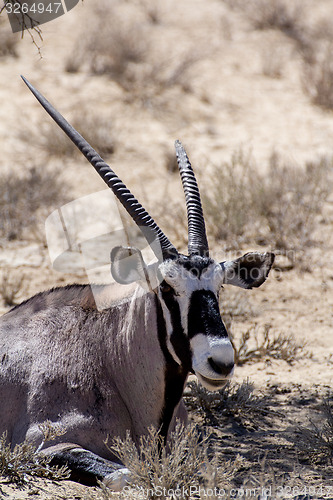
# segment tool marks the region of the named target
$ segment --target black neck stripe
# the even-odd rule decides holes
[[[170,353],[167,347],[167,333],[165,321],[161,305],[157,296],[155,297],[156,302],[158,335],[160,346],[165,358],[165,380],[164,403],[161,413],[160,422],[160,432],[164,439],[165,444],[167,437],[169,428],[175,408],[180,401],[183,393],[184,386],[188,373],[188,368],[178,365]]]

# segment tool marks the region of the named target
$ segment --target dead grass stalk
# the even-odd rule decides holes
[[[185,395],[185,400],[188,407],[193,410],[197,410],[205,416],[205,418],[217,425],[221,425],[226,417],[233,417],[242,422],[248,421],[257,422],[271,411],[268,407],[268,397],[254,393],[254,384],[248,380],[244,380],[241,384],[229,382],[222,389],[213,392],[209,391],[197,382],[191,381],[187,384]]]
[[[150,427],[146,436],[141,437],[138,449],[128,433],[125,440],[116,437],[107,447],[131,470],[132,475],[130,484],[134,492],[150,492],[149,498],[169,498],[167,492],[171,490],[188,490],[195,488],[199,491],[199,487],[209,483],[211,488],[213,484],[223,484],[234,476],[237,470],[237,464],[226,461],[222,464],[210,448],[208,436],[203,437],[196,426],[192,424],[186,426],[178,422],[172,435],[167,450],[157,429]],[[104,490],[107,496],[107,490],[104,486]]]
[[[9,240],[34,238],[43,241],[44,237],[43,234],[42,225],[51,208],[63,203],[67,201],[66,190],[62,182],[59,171],[35,167],[30,169],[25,175],[11,174],[2,176],[0,182],[0,210],[1,214],[0,223],[0,236]]]
[[[224,240],[229,247],[237,247],[255,241],[259,244],[271,245],[275,249],[301,251],[312,242],[311,238],[317,223],[317,218],[332,189],[332,161],[324,157],[315,162],[307,163],[304,168],[284,162],[276,153],[271,155],[267,174],[260,174],[249,154],[240,151],[234,155],[229,163],[213,167],[209,177],[202,179],[202,184],[206,185],[203,189],[203,200],[209,234],[217,240]]]
[[[17,304],[17,299],[21,293],[24,286],[25,277],[20,270],[18,273],[8,269],[4,269],[1,274],[0,287],[0,294],[6,306],[12,306]]]
[[[125,16],[118,4],[102,1],[94,10],[89,19],[89,30],[80,35],[73,51],[66,63],[66,70],[72,72],[83,70],[98,75],[106,75],[116,82],[126,93],[127,100],[136,100],[148,106],[152,100],[168,89],[178,85],[187,90],[188,86],[187,72],[195,63],[203,57],[201,53],[197,48],[189,49],[182,53],[170,53],[171,47],[167,44],[164,50],[156,50],[157,41],[156,34],[156,29],[160,29],[158,21],[152,12],[143,4],[133,11],[131,15]],[[105,17],[110,21],[105,24]]]
[[[330,41],[325,47],[321,49],[317,46],[317,50],[313,50],[311,57],[305,57],[303,61],[303,74],[302,79],[303,87],[309,96],[310,96],[313,103],[325,109],[332,110],[333,108],[333,53],[332,51],[333,45]]]
[[[264,360],[268,358],[281,359],[291,364],[301,357],[309,357],[311,354],[303,350],[306,344],[304,341],[296,341],[292,334],[287,335],[280,333],[273,335],[271,331],[272,327],[270,324],[265,324],[261,329],[258,325],[254,324],[245,332],[241,336],[240,340],[236,343],[235,339],[231,337],[231,341],[233,345],[235,353],[235,364],[242,365],[246,363]]]
[[[0,438],[0,475],[5,478],[10,482],[21,484],[27,483],[34,477],[42,477],[54,480],[68,479],[69,475],[69,470],[65,467],[50,466],[51,458],[41,454],[39,448],[38,449],[32,444],[26,441],[20,444],[15,445],[13,450],[7,440],[7,435],[5,432]],[[41,427],[44,437],[44,441],[48,441],[53,439],[57,436],[63,434],[63,430],[54,428],[50,422],[45,422]]]
[[[17,45],[19,37],[18,35],[11,32],[7,22],[9,21],[4,18],[4,14],[0,12],[0,57],[18,57],[17,50]]]
[[[305,457],[308,457],[312,463],[320,463],[325,462],[333,465],[333,400],[332,395],[328,395],[323,401],[321,408],[322,410],[321,422],[318,424],[311,420],[310,421],[312,427],[308,428],[301,427],[299,430],[302,437],[298,442],[298,446]]]

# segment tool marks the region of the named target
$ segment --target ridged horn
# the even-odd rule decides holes
[[[176,249],[148,213],[132,194],[111,168],[89,144],[39,92],[21,75],[24,82],[47,112],[72,141],[87,159],[110,188],[123,206],[142,231],[149,243],[152,236],[157,237],[160,243],[163,259],[171,258],[179,254]],[[155,250],[156,255],[159,259],[158,251]]]
[[[208,243],[206,235],[205,225],[200,196],[199,190],[195,176],[188,157],[185,150],[180,141],[176,140],[175,145],[178,165],[181,177],[186,202],[188,223],[188,249],[189,255],[194,255],[209,256],[209,252]]]

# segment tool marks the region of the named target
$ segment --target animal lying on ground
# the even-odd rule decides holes
[[[27,439],[38,446],[44,439],[39,425],[47,420],[66,428],[66,435],[58,437],[54,444],[46,444],[44,453],[51,455],[53,464],[68,464],[73,478],[87,484],[105,479],[117,489],[131,474],[104,445],[106,436],[125,436],[128,429],[136,444],[151,425],[157,427],[166,444],[177,418],[186,423],[186,411],[181,397],[189,374],[194,373],[202,384],[210,390],[219,390],[234,371],[234,352],[220,314],[218,296],[221,285],[229,284],[248,289],[259,286],[265,281],[274,260],[274,254],[251,252],[233,261],[217,262],[210,257],[199,191],[190,162],[180,142],[176,141],[176,153],[186,201],[188,224],[188,255],[180,254],[159,227],[112,170],[92,148],[51,105],[47,100],[24,79],[27,85],[45,109],[92,164],[142,231],[156,253],[157,261],[147,266],[138,248],[116,246],[111,253],[111,272],[116,284],[101,286],[95,291],[109,306],[100,310],[89,285],[71,285],[39,293],[6,313],[0,321],[0,433],[5,431],[13,445]]]

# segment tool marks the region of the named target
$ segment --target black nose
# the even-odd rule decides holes
[[[218,374],[227,377],[232,371],[234,367],[234,363],[226,364],[220,362],[215,360],[211,357],[208,357],[208,362],[213,370]]]

